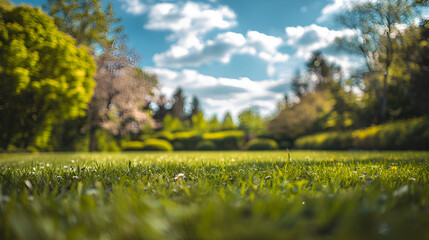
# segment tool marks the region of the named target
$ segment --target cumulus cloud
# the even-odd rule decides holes
[[[235,117],[241,111],[252,106],[259,108],[261,114],[266,115],[271,114],[276,108],[276,102],[283,97],[284,92],[280,91],[280,87],[285,89],[287,84],[283,81],[273,80],[253,81],[248,78],[214,78],[216,77],[201,74],[194,70],[184,69],[180,71],[175,71],[163,68],[151,68],[146,70],[157,74],[161,85],[161,92],[167,96],[171,96],[175,89],[179,86],[183,88],[185,93],[189,96],[194,95],[198,96],[204,107],[205,113],[209,116],[215,114],[222,116],[225,112],[230,111]]]
[[[356,31],[350,29],[336,30],[331,30],[327,28],[313,24],[305,27],[300,26],[294,27],[288,27],[285,29],[286,33],[286,43],[291,46],[295,47],[297,49],[296,56],[302,58],[306,59],[310,57],[312,52],[326,48],[333,45],[336,38],[346,37],[350,37],[356,35]]]
[[[346,10],[351,9],[354,4],[357,4],[370,1],[377,1],[375,0],[332,0],[332,3],[329,4],[324,7],[321,12],[321,16],[316,20],[318,23],[323,22],[328,20],[334,15],[342,11]]]
[[[166,51],[162,53],[154,55],[153,60],[158,67],[172,67],[176,68],[187,67],[195,67],[215,61],[225,63],[229,63],[231,58],[234,54],[244,54],[253,55],[260,58],[268,63],[267,74],[271,77],[275,72],[274,63],[282,62],[286,62],[289,57],[287,54],[280,53],[278,49],[283,43],[282,38],[267,35],[256,31],[248,31],[246,36],[239,33],[227,32],[219,34],[212,40],[208,40],[204,42],[200,42],[199,47],[188,47],[184,44],[178,43],[173,45]]]
[[[166,51],[154,55],[153,60],[157,67],[170,67],[174,68],[191,67],[195,67],[215,61],[225,63],[229,63],[232,56],[236,54],[246,54],[256,56],[268,63],[267,70],[267,75],[272,76],[276,71],[274,65],[275,63],[287,61],[289,55],[278,52],[278,48],[283,44],[282,38],[268,35],[255,31],[248,31],[245,36],[239,33],[229,32],[220,33],[212,39],[208,40],[204,40],[205,34],[210,31],[216,29],[228,29],[236,25],[236,15],[228,6],[222,6],[214,7],[209,4],[189,2],[184,3],[181,2],[177,3],[161,3],[153,5],[150,10],[148,16],[148,22],[145,26],[146,29],[168,31],[172,32],[168,39],[175,42]]]
[[[148,15],[148,21],[144,28],[151,30],[155,30],[172,31],[171,40],[179,40],[181,46],[190,47],[199,42],[199,37],[213,29],[227,29],[236,25],[236,15],[229,7],[221,5],[215,8],[208,4],[191,2],[180,2],[176,3],[159,3],[152,6]]]
[[[128,14],[129,13],[136,15],[143,14],[146,10],[147,8],[145,4],[144,4],[139,0],[120,0],[124,3],[121,6],[121,8],[125,10]]]

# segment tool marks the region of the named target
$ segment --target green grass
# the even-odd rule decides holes
[[[429,152],[320,152],[308,151],[291,152],[279,151],[275,152],[216,152],[69,154],[22,154],[0,155],[0,239],[426,239],[429,232]]]

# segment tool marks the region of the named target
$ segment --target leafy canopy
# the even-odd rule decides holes
[[[84,115],[86,106],[91,97],[94,84],[93,77],[95,70],[95,65],[87,50],[83,47],[77,48],[73,39],[58,30],[51,18],[37,9],[21,6],[10,10],[0,9],[0,60],[0,101],[0,113],[2,117],[0,123],[2,148],[12,144],[22,147],[34,146],[40,148],[45,148],[48,143],[52,124],[59,119],[69,119]]]

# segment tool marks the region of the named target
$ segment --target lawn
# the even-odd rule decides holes
[[[184,152],[162,153],[120,153],[20,154],[0,155],[0,239],[429,239],[429,152],[357,152],[278,151],[274,152]]]

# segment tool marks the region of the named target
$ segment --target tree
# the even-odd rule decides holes
[[[388,99],[391,80],[391,66],[397,52],[394,46],[396,41],[401,41],[402,35],[398,27],[404,24],[408,24],[415,18],[414,4],[408,0],[386,0],[384,1],[371,1],[354,5],[352,9],[342,14],[337,17],[337,22],[348,28],[356,30],[356,36],[342,38],[339,42],[341,47],[355,53],[357,53],[364,57],[366,68],[366,91],[373,91],[375,95],[378,111],[378,122],[385,122],[388,104]]]
[[[2,8],[6,10],[11,10],[13,8],[13,4],[8,0],[0,0],[0,8]]]
[[[173,118],[176,118],[180,120],[180,121],[184,121],[186,118],[186,117],[184,109],[185,97],[184,97],[182,88],[178,87],[174,93],[173,96],[173,100],[174,102],[171,109],[171,114]]]
[[[96,46],[103,48],[102,54],[95,57],[97,65],[97,71],[94,78],[97,84],[91,102],[88,107],[88,113],[90,140],[90,151],[94,151],[97,145],[95,132],[101,127],[110,130],[115,136],[121,136],[130,131],[135,132],[140,130],[143,125],[152,119],[145,108],[148,103],[147,99],[151,94],[153,89],[157,84],[157,76],[147,73],[138,68],[137,64],[138,60],[137,54],[126,45],[126,37],[122,32],[122,27],[117,25],[120,20],[116,18],[111,2],[103,12],[100,0],[72,0],[68,1],[54,0],[48,0],[46,8],[60,29],[77,39],[77,44],[82,44],[92,48]]]
[[[218,120],[216,115],[215,115],[211,117],[208,122],[208,130],[211,131],[211,132],[220,130],[221,126],[221,124]]]
[[[102,9],[101,0],[70,0],[66,1],[60,0],[47,0],[48,4],[44,6],[44,7],[53,18],[55,23],[60,30],[69,34],[76,39],[76,44],[81,45],[91,46],[95,43],[97,43],[104,47],[113,39],[108,37],[108,33],[118,33],[122,31],[122,27],[118,26],[113,28],[114,24],[119,22],[120,20],[115,17],[112,4],[110,2],[104,11]]]
[[[192,114],[191,124],[192,130],[195,130],[201,132],[207,131],[208,124],[205,119],[202,111],[200,111],[193,115]]]
[[[310,93],[310,84],[308,78],[302,77],[300,72],[301,71],[297,70],[294,75],[291,82],[292,88],[294,95],[300,99],[301,98],[305,96],[309,93]],[[287,96],[284,97],[287,98]]]
[[[221,125],[221,129],[224,130],[233,130],[237,128],[237,127],[233,121],[230,113],[231,112],[227,112],[225,115],[225,116]]]
[[[328,114],[332,109],[332,103],[328,100],[324,91],[317,91],[307,95],[307,96],[301,100],[299,104],[292,105],[291,107],[285,106],[268,124],[268,134],[277,140],[292,141],[303,135],[312,133],[317,129],[318,121]]]
[[[114,56],[112,50],[108,49],[102,55],[97,58],[97,64],[98,68],[94,79],[97,84],[94,90],[94,94],[88,107],[88,114],[90,125],[90,150],[94,152],[96,144],[95,133],[98,128],[102,127],[111,131],[114,135],[123,136],[128,132],[139,132],[146,123],[151,122],[151,117],[145,109],[147,102],[146,97],[151,94],[151,90],[157,83],[157,79],[156,75],[152,75],[145,72],[140,69],[131,61],[126,53]]]
[[[52,125],[60,119],[69,119],[84,115],[87,104],[90,99],[94,85],[93,77],[95,69],[94,62],[84,47],[77,48],[73,39],[58,30],[51,18],[37,9],[20,6],[9,11],[4,9],[0,8],[0,60],[0,74],[1,88],[0,92],[1,138],[1,147],[6,148],[10,145],[14,145],[24,148],[32,146],[42,149],[47,149],[51,132]]]
[[[239,121],[239,129],[243,130],[245,133],[246,137],[246,141],[248,141],[255,137],[264,133],[266,129],[266,125],[264,119],[258,114],[257,110],[253,109],[254,108],[249,108],[239,113],[238,117]]]
[[[198,115],[201,111],[198,97],[194,96],[193,96],[191,105],[192,107],[191,112],[189,116],[189,117],[191,120],[193,116]]]

